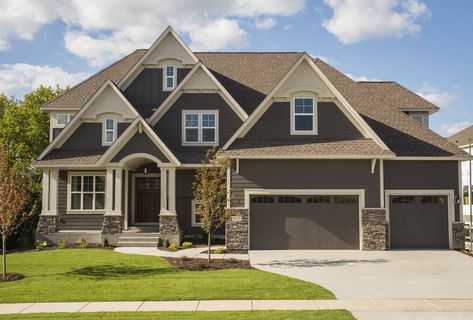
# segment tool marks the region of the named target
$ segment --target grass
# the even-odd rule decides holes
[[[68,319],[93,320],[97,319],[124,320],[152,319],[161,320],[186,320],[190,319],[195,320],[286,320],[352,320],[356,319],[349,312],[344,310],[318,310],[316,311],[244,311],[222,312],[203,312],[199,311],[195,312],[126,312],[104,313],[70,313],[42,314],[21,314],[0,316],[0,320],[12,320],[16,319],[23,320],[51,320]]]
[[[25,279],[13,282],[0,283],[0,303],[27,302],[103,301],[182,300],[195,300],[280,299],[334,299],[334,295],[326,289],[314,284],[283,276],[257,270],[239,269],[199,272],[194,272],[175,269],[165,260],[159,257],[123,254],[108,250],[92,249],[67,249],[8,254],[8,271],[25,274]]]

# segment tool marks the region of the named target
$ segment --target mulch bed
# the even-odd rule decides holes
[[[214,270],[235,269],[252,269],[248,260],[226,259],[212,259],[210,264],[207,259],[195,258],[185,258],[164,257],[174,268],[191,271],[210,271]]]
[[[25,278],[25,276],[21,274],[17,273],[7,273],[5,277],[1,276],[0,277],[0,282],[8,282],[20,280],[24,278]]]

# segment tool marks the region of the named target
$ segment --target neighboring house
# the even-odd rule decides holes
[[[461,192],[460,161],[469,159],[469,155],[428,128],[428,116],[439,108],[394,82],[355,82],[321,60],[300,52],[240,52],[228,53],[192,52],[169,27],[148,50],[137,50],[69,90],[43,106],[43,110],[50,113],[52,142],[34,163],[35,167],[43,169],[43,208],[38,227],[38,236],[54,241],[83,237],[97,242],[106,237],[112,243],[126,244],[126,239],[134,239],[139,246],[148,235],[133,232],[153,229],[158,237],[176,242],[184,236],[200,234],[199,219],[194,210],[192,185],[196,169],[201,163],[208,148],[219,145],[232,160],[232,167],[228,174],[228,207],[237,210],[223,231],[228,249],[372,249],[401,248],[458,248],[464,246],[460,199]]]
[[[471,198],[469,195],[473,189],[470,183],[470,170],[471,160],[462,162],[461,170],[462,176],[462,183],[463,201],[462,199],[464,220],[467,223],[470,219],[470,204]],[[473,153],[473,125],[449,137],[448,140],[455,144],[461,148],[468,153]],[[470,184],[470,192],[468,189]]]

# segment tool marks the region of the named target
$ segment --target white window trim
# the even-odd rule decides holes
[[[198,202],[199,201],[192,199],[191,204],[191,226],[194,227],[200,227],[201,225],[201,223],[196,222],[196,218],[197,214],[195,208]]]
[[[318,119],[318,109],[317,100],[316,98],[311,96],[306,96],[308,97],[294,97],[291,102],[290,129],[290,134],[293,135],[317,135],[318,133],[318,125],[317,127]],[[296,117],[295,108],[295,100],[298,99],[311,99],[313,102],[313,111],[312,115],[313,119],[313,130],[307,131],[309,130],[296,130],[295,127],[295,115]],[[310,114],[306,114],[304,115],[308,115]]]
[[[415,120],[420,123],[420,124],[425,125],[426,123],[425,115],[419,114],[411,114],[410,116]],[[419,120],[420,118],[420,122]]]
[[[71,121],[74,116],[74,114],[66,113],[57,113],[56,115],[55,124],[55,128],[63,128]],[[68,119],[66,124],[60,124],[59,121],[59,116],[61,116],[63,115],[67,116]]]
[[[163,71],[163,90],[166,91],[172,91],[176,86],[176,67],[173,65],[165,65]],[[167,69],[168,67],[172,67],[173,69],[173,74],[172,76],[168,76],[167,73]],[[168,78],[172,78],[173,80],[173,85],[172,87],[168,87],[167,84],[167,80]]]
[[[182,110],[182,122],[181,120],[182,126],[182,146],[217,146],[219,139],[219,110]],[[202,114],[215,114],[215,141],[211,142],[202,142]],[[187,142],[186,139],[185,128],[186,130],[185,122],[185,118],[187,114],[198,114],[198,128],[197,126],[198,134],[198,141],[194,142]]]
[[[53,133],[54,129],[63,129],[72,119],[75,115],[74,113],[63,113],[59,112],[59,113],[52,114],[50,118],[50,141],[54,140],[53,139]],[[58,123],[58,119],[59,115],[65,115],[68,117],[68,121],[67,124],[60,124]]]
[[[106,201],[106,194],[108,189],[107,186],[107,180],[105,172],[85,172],[82,171],[78,172],[68,172],[67,187],[67,214],[101,214],[105,213],[106,208],[97,210],[93,209],[72,209],[71,207],[72,203],[71,199],[72,191],[72,176],[81,176],[81,188],[83,189],[82,184],[83,186],[83,176],[103,176],[105,181],[105,190],[97,193],[104,193],[104,201]],[[93,197],[93,207],[95,207],[95,179],[94,177],[93,192],[94,196]],[[81,208],[83,208],[83,196],[81,196]],[[79,193],[84,194],[83,190]]]
[[[116,119],[108,117],[103,120],[102,129],[102,145],[105,146],[109,146],[113,144],[116,141],[117,137],[117,130],[118,124]],[[111,142],[106,141],[106,132],[111,130],[107,130],[106,128],[106,124],[107,120],[113,120],[114,125],[113,128],[113,141]]]

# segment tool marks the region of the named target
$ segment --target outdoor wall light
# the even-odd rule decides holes
[[[454,202],[456,206],[457,205],[461,204],[461,200],[459,196],[455,196],[454,198]]]
[[[146,167],[145,167],[143,171],[144,175],[147,175],[148,171]]]

